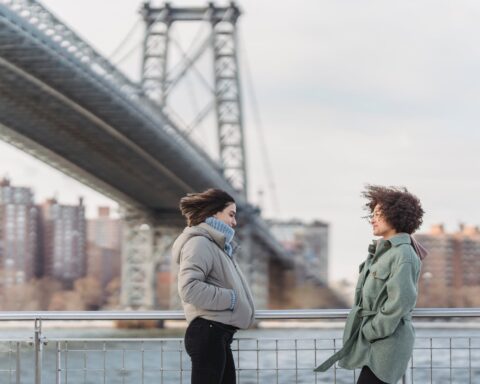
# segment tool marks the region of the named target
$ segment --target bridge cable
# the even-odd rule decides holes
[[[177,47],[182,54],[184,60],[177,63],[167,74],[168,79],[170,74],[174,74],[176,69],[182,64],[185,63],[174,78],[173,75],[166,93],[170,92],[169,88],[173,87],[183,76],[190,67],[194,70],[202,81],[203,76],[201,74],[196,68],[194,64],[201,56],[205,51],[209,44],[211,44],[214,32],[213,30],[208,34],[207,39],[200,44],[192,55],[188,56],[188,53],[191,52],[202,36],[204,30],[207,26],[206,22],[210,20],[211,16],[211,11],[205,13],[201,21],[200,27],[195,35],[194,39],[191,42],[189,48],[184,52],[177,41],[173,41],[177,46]],[[211,91],[213,96],[215,96],[215,90],[212,86],[208,85],[208,82],[204,81],[204,85]],[[224,22],[229,16],[230,11],[225,13],[218,23]]]
[[[187,85],[189,91],[187,92],[190,97],[190,103],[192,107],[193,112],[198,116],[200,114],[199,105],[196,97],[195,90],[193,86],[191,76],[187,76],[185,80],[185,84]],[[172,36],[171,36],[170,40],[175,44],[180,53],[186,60],[187,54],[182,48],[176,39]],[[190,124],[185,127],[187,136],[190,136],[193,131],[195,127]],[[194,65],[192,65],[192,69],[196,69]],[[201,76],[200,72],[198,76]],[[173,35],[173,30],[171,34]],[[190,50],[192,46],[191,44]]]
[[[185,82],[190,90],[192,108],[196,114],[196,115],[191,122],[186,128],[185,132],[189,137],[198,125],[202,129],[202,123],[204,120],[213,109],[215,105],[215,101],[210,102],[204,106],[204,107],[201,111],[198,106],[199,105],[195,94],[195,88],[192,83],[191,73],[186,72],[182,75],[186,76]],[[190,63],[191,68],[194,73],[200,81],[209,92],[215,97],[215,91],[208,81],[196,67],[194,63]],[[189,61],[187,54],[176,39],[172,37],[171,39],[170,39],[182,56],[184,57],[185,61]]]
[[[108,57],[109,62],[114,60],[113,59],[124,47],[133,35],[142,20],[139,16],[134,24],[127,33],[125,37],[123,38],[119,44],[112,52]]]
[[[213,95],[215,94],[215,90],[214,89],[208,81],[195,66],[194,62],[191,61],[191,58],[188,57],[187,52],[184,51],[179,42],[172,37],[170,40],[176,47],[182,56],[185,62],[191,67],[192,71],[196,74],[198,78],[203,84]],[[185,75],[186,71],[182,71],[181,77],[176,76],[175,81],[175,83],[179,83],[177,82]],[[170,88],[174,85],[172,80],[172,83],[170,84]]]
[[[246,50],[246,46],[240,33],[239,35],[239,48],[241,55],[239,56],[243,58],[242,62],[245,69],[246,89],[249,95],[248,98],[250,101],[255,129],[260,147],[260,151],[261,153],[268,186],[272,201],[272,207],[276,216],[280,216],[280,210],[273,170],[268,152],[268,148],[265,137],[265,134],[260,114],[252,75]]]
[[[117,65],[117,67],[130,57],[130,56],[142,47],[142,45],[141,44],[137,44],[137,45],[133,47],[127,52],[119,59],[117,61],[113,62],[116,67]]]
[[[180,43],[176,40],[172,38],[171,40],[175,45],[182,56],[182,60],[178,61],[168,72],[166,77],[170,79],[169,83],[169,87],[167,90],[167,95],[173,86],[181,80],[190,67],[197,75],[207,88],[211,91],[214,96],[215,92],[213,87],[205,80],[195,66],[195,62],[199,59],[210,43],[211,33],[199,46],[198,43],[202,36],[203,32],[207,25],[205,22],[201,22],[200,27],[195,35],[195,37],[191,42],[187,50],[183,50]],[[176,68],[180,68],[178,72]],[[207,19],[205,16],[203,20]],[[192,51],[194,53],[189,55]],[[198,47],[194,46],[198,45]]]
[[[168,72],[166,77],[169,78],[172,76],[173,80],[171,80],[167,90],[167,94],[171,91],[173,87],[187,73],[189,66],[205,88],[215,96],[215,91],[213,87],[197,68],[195,62],[202,54],[210,41],[210,36],[203,42],[200,41],[204,34],[204,32],[208,26],[206,22],[210,17],[206,14],[188,47],[185,51],[177,39],[173,37],[173,28],[169,38],[180,54],[183,60],[178,61]],[[196,115],[190,124],[184,122],[184,133],[188,136],[192,135],[198,125],[202,130],[202,122],[212,108],[211,103],[200,112],[199,106],[190,75],[184,80],[189,89],[190,101],[193,110]],[[201,139],[201,135],[195,135],[195,140],[200,144],[207,147],[206,143]],[[168,109],[173,112],[179,119],[179,115],[170,106]],[[178,67],[178,75],[174,75]]]
[[[199,29],[198,27],[197,31],[194,36],[195,36],[190,43],[188,49],[187,47],[186,53],[193,52],[194,47],[198,42],[202,36],[203,34],[204,29],[205,31],[207,25],[206,21],[208,21],[210,16],[210,12],[206,12],[202,20],[199,20],[200,24]],[[182,61],[180,61],[174,66],[173,66],[167,75],[174,72],[174,70],[182,64]],[[203,44],[197,49],[201,48],[203,49],[205,48],[202,48]],[[191,57],[193,58],[197,55],[193,55]],[[188,66],[188,61],[187,64]]]

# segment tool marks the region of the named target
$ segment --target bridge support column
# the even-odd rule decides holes
[[[179,228],[159,225],[151,215],[140,211],[127,211],[125,215],[125,227],[123,236],[122,259],[122,284],[121,303],[123,308],[140,309],[145,310],[157,308],[166,309],[170,308],[170,293],[172,280],[170,268],[171,250],[171,245],[180,232]]]

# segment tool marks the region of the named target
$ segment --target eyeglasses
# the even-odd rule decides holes
[[[363,217],[369,221],[372,221],[374,218],[377,219],[381,218],[383,216],[382,213],[383,212],[377,211],[378,212],[374,212],[369,215]]]

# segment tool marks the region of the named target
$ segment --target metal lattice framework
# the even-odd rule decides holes
[[[241,98],[236,36],[237,31],[236,27],[240,11],[235,4],[231,3],[228,7],[218,7],[211,3],[206,7],[172,7],[168,3],[162,7],[153,7],[149,3],[145,3],[142,13],[146,24],[142,73],[142,86],[145,93],[160,106],[163,111],[168,114],[167,101],[168,95],[179,81],[185,76],[188,71],[193,69],[196,61],[209,47],[213,53],[213,72],[214,76],[213,99],[195,120],[194,126],[204,119],[210,110],[214,107],[216,113],[219,151],[224,175],[230,182],[238,193],[245,197],[247,193],[247,175]],[[210,23],[212,28],[210,35],[191,57],[185,57],[184,68],[177,74],[169,75],[168,70],[169,44],[170,46],[169,32],[171,24],[184,21],[200,21]]]
[[[236,20],[239,13],[237,8],[231,8],[231,18],[214,21],[213,28],[214,67],[215,81],[216,108],[218,123],[218,129],[220,152],[225,175],[237,190],[241,191],[245,196],[247,192],[247,177],[242,109],[236,39]]]
[[[169,227],[157,224],[155,217],[135,210],[125,212],[125,221],[123,242],[122,279],[122,294],[121,301],[125,307],[134,309],[143,308],[153,308],[157,306],[168,309],[170,302],[170,289],[162,297],[155,297],[155,276],[156,272],[170,271],[171,255],[171,246],[180,233],[181,229],[177,227]],[[170,287],[171,283],[166,285]]]
[[[166,84],[167,67],[168,39],[171,22],[169,15],[170,6],[168,4],[161,10],[160,10],[153,20],[151,16],[152,10],[149,3],[145,3],[142,12],[146,25],[146,32],[144,40],[143,52],[142,75],[142,88],[146,95],[160,105],[164,105],[166,101]]]
[[[152,308],[154,304],[153,286],[154,276],[153,260],[152,260],[154,241],[150,219],[136,212],[130,212],[126,217],[126,224],[124,230],[123,244],[122,277],[122,294],[121,301],[125,307],[137,309],[140,308]]]

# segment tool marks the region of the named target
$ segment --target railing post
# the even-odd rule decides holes
[[[61,342],[57,342],[56,345],[56,384],[61,384],[61,370],[62,372],[61,363]]]
[[[33,341],[34,345],[35,363],[35,379],[34,384],[41,384],[42,378],[42,373],[43,351],[43,343],[42,330],[41,328],[42,324],[41,319],[37,318],[35,321],[34,339]]]
[[[16,384],[20,384],[20,372],[21,368],[20,355],[20,343],[21,342],[17,341],[16,350]]]

